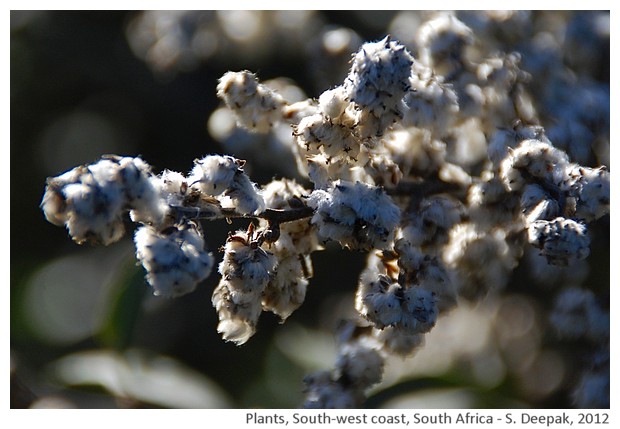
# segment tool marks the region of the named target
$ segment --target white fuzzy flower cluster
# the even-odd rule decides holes
[[[351,69],[344,83],[321,94],[316,105],[307,102],[308,108],[287,121],[294,127],[292,144],[300,172],[309,177],[315,187],[306,201],[314,211],[311,221],[321,241],[336,241],[346,248],[366,250],[382,249],[382,256],[371,252],[357,292],[356,308],[372,326],[372,336],[386,352],[407,355],[420,346],[425,332],[431,329],[439,312],[453,308],[458,296],[474,300],[505,287],[522,254],[525,240],[540,249],[549,264],[562,265],[587,256],[589,244],[584,225],[605,215],[609,209],[609,174],[605,168],[591,168],[570,163],[568,155],[553,145],[546,135],[539,123],[535,106],[525,88],[531,76],[521,68],[522,57],[518,52],[496,53],[473,61],[466,47],[477,43],[470,28],[452,14],[439,14],[420,26],[416,41],[419,63],[402,46],[389,38],[366,44],[353,56]],[[319,383],[347,395],[331,376],[323,375]],[[385,186],[393,197],[376,187]]]
[[[517,241],[509,239],[506,229],[497,228],[489,231],[473,223],[462,223],[455,226],[450,232],[450,240],[444,248],[442,257],[447,267],[451,269],[451,273],[459,295],[469,299],[478,299],[485,296],[490,290],[502,290],[509,280],[509,275],[517,265],[522,252],[522,248]]]
[[[477,66],[476,77],[481,91],[474,96],[482,101],[481,106],[483,112],[482,117],[487,129],[494,127],[501,127],[505,125],[507,118],[514,117],[515,113],[524,121],[535,122],[535,109],[532,102],[523,89],[524,84],[530,81],[531,76],[520,68],[521,60],[521,55],[516,52],[505,54],[494,55],[488,58]]]
[[[520,68],[521,56],[518,52],[503,53],[497,51],[506,47],[497,47],[484,53],[484,57],[472,53],[485,41],[475,38],[471,28],[453,14],[447,13],[439,13],[419,26],[416,43],[419,48],[420,63],[429,68],[437,75],[446,89],[443,103],[438,103],[433,111],[440,123],[447,119],[447,125],[451,128],[441,131],[434,123],[435,132],[439,131],[442,136],[450,135],[463,140],[462,144],[476,150],[470,153],[460,153],[461,162],[470,157],[477,162],[482,161],[483,145],[473,144],[477,139],[472,139],[479,130],[490,136],[499,128],[508,125],[516,119],[520,119],[529,123],[537,123],[535,106],[530,96],[524,88],[530,82],[530,75]],[[449,92],[455,92],[458,102],[458,111],[451,105]],[[458,129],[462,130],[458,133],[454,132]],[[473,45],[473,49],[466,49]]]
[[[575,164],[569,164],[563,171],[563,178],[560,184],[560,188],[567,191],[568,197],[575,200],[574,218],[589,222],[594,221],[609,213],[610,207],[610,176],[609,172],[605,166],[594,168],[585,167]]]
[[[269,311],[279,316],[283,321],[302,304],[305,298],[308,281],[312,274],[311,252],[320,249],[314,228],[306,217],[280,224],[261,219],[259,228],[255,230],[253,224],[245,231],[238,231],[234,234],[230,235],[224,247],[224,257],[218,268],[222,278],[213,293],[212,302],[219,315],[218,330],[225,340],[243,344],[255,333],[258,320],[262,311]],[[284,211],[286,207],[302,205],[301,197],[307,193],[305,189],[293,181],[287,180],[274,180],[262,190],[269,210]]]
[[[219,319],[218,330],[225,340],[241,344],[245,343],[255,332],[257,323],[262,310],[262,295],[267,285],[274,274],[278,262],[275,256],[261,247],[261,238],[251,227],[246,231],[238,231],[229,237],[224,248],[224,258],[219,266],[219,272],[223,277],[213,293],[212,302],[218,313]]]
[[[312,268],[312,263],[309,255],[292,255],[280,259],[278,254],[278,261],[277,270],[265,288],[261,297],[262,307],[264,311],[269,311],[279,316],[282,321],[286,320],[305,300],[306,292]]]
[[[108,245],[119,240],[125,233],[123,217],[127,210],[133,209],[137,213],[147,211],[151,215],[146,217],[162,220],[163,214],[157,190],[153,183],[149,165],[139,158],[107,156],[96,163],[77,167],[57,177],[48,179],[46,189],[41,203],[41,207],[48,221],[59,226],[65,225],[70,235],[76,242]]]
[[[41,206],[49,221],[59,225],[65,224],[75,241],[109,244],[123,237],[125,216],[142,225],[137,228],[134,237],[137,258],[146,271],[146,279],[156,296],[175,297],[191,292],[211,273],[214,263],[213,256],[205,250],[202,228],[196,221],[200,219],[212,220],[233,217],[249,217],[260,220],[260,229],[255,232],[252,223],[247,232],[240,231],[230,236],[224,248],[224,258],[218,267],[223,279],[213,293],[213,303],[220,317],[218,329],[226,340],[242,344],[253,334],[261,311],[271,311],[285,320],[304,300],[308,280],[312,275],[311,252],[320,249],[315,227],[310,222],[311,212],[303,199],[310,193],[293,181],[286,180],[274,181],[260,191],[243,170],[244,162],[231,156],[209,155],[195,161],[192,169],[187,175],[165,169],[158,177],[152,174],[148,165],[139,158],[106,157],[92,165],[78,167],[56,178],[50,178]]]
[[[533,179],[538,179],[545,182],[553,183],[553,178],[557,176],[556,169],[565,167],[569,162],[567,154],[559,149],[556,148],[547,142],[535,139],[522,141],[502,162],[500,168],[500,175],[507,189],[511,191],[519,191],[529,182]]]
[[[365,138],[383,135],[384,131],[394,122],[402,117],[402,98],[409,89],[408,81],[411,74],[411,67],[413,63],[413,58],[403,45],[387,37],[380,41],[372,43],[365,43],[353,58],[351,69],[343,85],[343,89],[347,99],[353,102],[358,111],[356,129],[359,136]]]
[[[407,92],[404,98],[405,109],[402,124],[430,130],[432,135],[441,137],[446,134],[455,122],[459,110],[458,97],[451,85],[444,83],[443,76],[435,74],[432,68],[426,66],[420,62],[414,62],[412,69],[412,73],[409,79],[409,86],[411,90]]]
[[[440,258],[421,252],[417,246],[408,241],[401,230],[397,235],[404,235],[393,243],[393,249],[373,252],[369,255],[365,270],[361,273],[356,294],[355,307],[361,317],[370,323],[370,331],[365,334],[379,344],[380,349],[387,353],[405,357],[409,356],[423,344],[425,334],[433,328],[440,313],[451,309],[456,303],[456,292],[445,267]]]
[[[362,315],[380,329],[390,326],[407,331],[412,335],[429,332],[436,323],[438,312],[435,292],[408,284],[405,288],[385,275],[381,275],[374,281],[363,282],[367,279],[362,278],[356,295],[356,306]]]
[[[420,250],[421,249],[410,240],[405,229],[400,232],[401,238],[397,239],[394,244],[394,250],[396,257],[397,268],[392,266],[387,270],[398,273],[398,278],[400,283],[421,288],[430,292],[436,299],[439,310],[444,311],[448,310],[456,304],[457,292],[444,263],[441,257],[437,256],[433,256]],[[384,259],[381,264],[387,268],[386,264],[394,263],[385,258],[388,256],[384,254]]]
[[[343,84],[321,94],[316,105],[311,102],[288,103],[284,101],[276,103],[269,102],[271,91],[247,76],[247,72],[227,73],[220,82],[218,94],[236,115],[240,126],[252,130],[257,128],[256,124],[261,124],[260,131],[265,131],[277,121],[291,123],[294,128],[294,151],[299,169],[318,187],[325,188],[332,181],[342,179],[394,186],[403,175],[378,140],[403,114],[407,107],[403,101],[404,95],[412,92],[411,81],[413,58],[404,46],[386,37],[378,42],[364,44],[354,57],[349,73]],[[427,97],[434,104],[439,96],[431,94],[436,91],[430,84]],[[243,94],[243,100],[232,101],[230,94]],[[225,81],[227,90],[223,91]]]
[[[264,85],[260,84],[254,74],[248,71],[240,72],[228,72],[220,78],[217,88],[217,93],[234,112],[239,123],[251,130],[262,133],[267,132],[274,123],[280,120],[281,116],[281,111],[285,103],[281,95],[273,91]]]
[[[354,161],[359,157],[362,143],[358,137],[354,135],[351,128],[356,124],[355,112],[347,108],[349,104],[342,86],[338,88],[324,92],[319,99],[319,111],[313,115],[304,117],[295,127],[294,135],[300,150],[312,157],[312,161],[320,161],[323,157],[327,164],[332,163]]]
[[[149,226],[144,226],[137,229],[134,238],[136,249],[136,256],[146,271],[146,279],[153,289],[156,296],[169,297],[178,297],[194,291],[198,283],[210,276],[214,263],[213,255],[204,251],[204,240],[196,223],[189,221],[180,225],[167,228],[160,232]]]
[[[487,151],[488,158],[496,169],[499,169],[503,160],[508,156],[510,151],[516,147],[522,142],[526,140],[535,140],[550,144],[552,142],[547,138],[544,127],[538,126],[527,126],[518,121],[511,128],[501,128],[497,130],[491,136],[488,144]]]
[[[187,180],[192,188],[196,188],[207,195],[225,197],[220,199],[223,207],[234,207],[236,211],[242,214],[256,214],[262,212],[265,208],[264,201],[257,188],[250,180],[243,170],[245,161],[239,160],[231,156],[209,155],[197,161]],[[226,201],[226,196],[230,201]]]
[[[466,25],[452,14],[443,13],[425,22],[418,28],[417,37],[417,42],[420,49],[420,61],[426,65],[434,69],[441,74],[447,74],[460,64],[459,63],[464,56],[463,52],[466,46],[471,45],[474,41],[474,36],[472,30]]]
[[[386,248],[393,238],[394,231],[400,219],[400,210],[392,201],[383,189],[358,182],[354,183],[339,180],[326,190],[318,189],[312,192],[308,199],[308,205],[316,211],[311,221],[317,228],[320,239],[325,242],[331,240],[339,242],[342,246],[352,249],[359,249]]]
[[[398,120],[402,119],[403,113],[407,108],[403,100],[404,96],[411,92],[409,80],[412,73],[413,58],[403,46],[387,37],[380,41],[364,44],[354,56],[349,74],[342,85],[324,92],[319,99],[322,127],[330,128],[336,125],[347,135],[338,152],[328,151],[321,146],[322,153],[308,158],[310,179],[320,187],[324,187],[327,182],[340,178],[390,186],[396,185],[402,176],[400,169],[377,140]],[[298,144],[311,150],[305,134],[299,133]],[[305,131],[304,123],[300,122],[298,131]]]
[[[274,226],[263,220],[259,224],[269,234],[277,234],[277,240],[271,244],[269,250],[274,254],[278,261],[278,266],[274,276],[270,280],[263,293],[262,300],[263,310],[272,312],[279,316],[283,321],[304,302],[308,280],[312,277],[313,269],[310,254],[315,251],[321,249],[315,228],[307,218],[280,224],[274,233]],[[271,181],[262,191],[268,209],[281,210],[302,205],[302,198],[307,195],[308,191],[294,181],[285,179]]]
[[[123,221],[125,213],[129,211],[132,221],[155,226],[161,229],[170,225],[172,213],[171,208],[188,206],[211,211],[213,216],[219,215],[219,206],[234,207],[240,214],[253,214],[264,210],[264,202],[257,188],[243,171],[244,162],[229,156],[209,155],[195,162],[195,166],[187,177],[180,173],[166,170],[159,176],[152,175],[150,166],[140,158],[107,156],[95,163],[77,167],[57,177],[48,179],[46,190],[41,205],[48,221],[57,225],[65,225],[73,239],[79,243],[88,242],[107,245],[119,240],[125,233]]]
[[[355,336],[355,324],[347,323],[340,327],[339,342],[339,352],[333,371],[320,371],[304,377],[306,399],[302,407],[311,409],[320,408],[325,409],[348,408],[356,408],[361,406],[365,398],[364,391],[381,381],[383,374],[385,357],[380,350],[380,345],[370,336]]]
[[[563,210],[572,213],[574,218],[589,222],[596,220],[608,213],[610,201],[609,195],[610,185],[610,176],[608,170],[603,166],[596,168],[591,168],[570,162],[566,153],[552,146],[547,138],[541,139],[530,139],[522,141],[502,162],[500,166],[500,175],[506,187],[511,191],[520,191],[529,183],[537,183],[550,195],[558,199],[565,198]]]
[[[565,266],[570,264],[577,260],[586,258],[590,252],[590,241],[585,225],[570,219],[558,217],[550,221],[544,220],[537,220],[529,224],[528,229],[528,241],[534,246],[540,249],[542,254],[547,258],[548,263],[555,265]]]
[[[153,289],[155,295],[167,297],[181,296],[194,290],[197,284],[208,277],[214,264],[212,255],[204,250],[204,240],[201,227],[188,219],[199,218],[215,219],[224,217],[222,211],[233,207],[235,215],[242,216],[264,211],[265,203],[257,188],[242,169],[244,162],[229,156],[209,155],[197,161],[188,176],[167,169],[157,176],[153,175],[149,165],[139,158],[108,156],[91,165],[80,166],[60,176],[49,179],[41,206],[48,220],[57,225],[66,225],[70,234],[77,243],[109,244],[120,239],[125,233],[124,222],[128,211],[130,220],[143,225],[137,229],[134,238],[136,256],[146,271],[146,279]]]
[[[609,212],[610,199],[609,195],[610,177],[606,167],[591,168],[578,165],[570,162],[567,154],[551,145],[547,138],[522,140],[516,148],[510,150],[500,165],[499,174],[507,190],[521,193],[521,204],[530,243],[541,250],[551,265],[566,265],[589,256],[589,240],[585,223],[596,220]]]
[[[261,145],[276,142],[295,158],[289,163],[306,183],[280,178],[260,187],[253,183],[244,170],[245,161],[227,155],[209,155],[196,160],[188,174],[166,170],[155,176],[140,158],[107,157],[49,180],[41,205],[49,222],[66,226],[75,241],[108,244],[122,238],[126,213],[139,226],[134,236],[136,255],[147,272],[146,278],[158,296],[178,296],[191,291],[212,271],[214,259],[205,249],[201,222],[238,218],[250,220],[250,227],[229,234],[218,269],[221,278],[211,297],[219,319],[217,329],[225,340],[241,345],[254,336],[261,313],[268,310],[284,321],[303,303],[313,272],[311,254],[331,240],[348,249],[368,252],[365,269],[360,273],[354,304],[358,319],[345,324],[339,336],[339,354],[333,369],[306,377],[306,408],[344,408],[362,406],[366,390],[381,381],[386,355],[409,356],[421,347],[428,332],[462,298],[473,301],[504,290],[525,251],[536,253],[536,277],[554,284],[573,267],[583,267],[591,248],[586,226],[610,213],[610,173],[606,167],[581,165],[548,138],[542,125],[553,120],[536,110],[545,104],[527,88],[539,83],[520,67],[522,62],[535,77],[523,54],[498,52],[506,47],[475,39],[470,26],[451,13],[427,15],[410,45],[420,58],[415,60],[405,45],[389,38],[363,44],[353,56],[345,81],[309,100],[297,86],[280,79],[261,84],[251,71],[227,72],[219,81],[216,94],[225,104],[209,122],[229,121],[220,134],[274,156],[262,156],[264,164],[281,163],[280,155]],[[609,316],[597,303],[598,296],[579,288],[560,291],[550,320],[562,337],[609,345]],[[591,392],[609,383],[608,368],[604,363],[584,375],[575,392],[577,404],[605,403]],[[524,19],[507,13],[510,28],[516,30]],[[248,131],[242,136],[231,131],[234,121]],[[585,273],[569,282],[577,287]],[[481,26],[488,37],[495,30]],[[563,69],[562,80],[573,72]],[[539,55],[527,44],[528,54]]]

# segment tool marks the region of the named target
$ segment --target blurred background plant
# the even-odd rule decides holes
[[[381,39],[387,32],[417,55],[417,28],[432,12],[362,11],[235,11],[60,12],[11,11],[11,407],[57,408],[174,407],[182,408],[297,407],[303,402],[302,377],[309,372],[329,368],[337,353],[333,332],[340,318],[352,314],[355,289],[366,255],[331,247],[314,255],[314,272],[304,304],[281,326],[275,316],[263,315],[256,336],[240,348],[222,341],[216,330],[217,316],[210,299],[218,276],[209,277],[193,294],[172,300],[153,297],[145,284],[142,268],[136,265],[130,236],[110,248],[78,248],[61,229],[47,224],[39,208],[45,180],[79,164],[94,162],[101,154],[140,155],[157,170],[188,171],[193,159],[212,153],[224,153],[252,161],[246,165],[253,180],[265,184],[274,177],[295,177],[295,170],[276,133],[265,136],[257,153],[255,137],[236,127],[215,97],[216,80],[228,70],[248,69],[259,72],[262,80],[290,77],[273,83],[293,101],[319,95],[324,90],[343,81],[352,55],[364,41]],[[590,259],[552,273],[539,271],[536,252],[524,256],[501,294],[490,295],[476,304],[464,302],[445,317],[427,337],[425,347],[412,358],[389,360],[383,382],[369,394],[368,407],[453,408],[570,407],[580,368],[606,364],[592,362],[587,336],[559,337],[551,328],[549,316],[558,289],[578,285],[593,292],[603,310],[609,312],[609,215],[593,224]],[[609,12],[520,12],[458,12],[457,17],[474,30],[485,51],[521,52],[523,69],[535,77],[528,84],[550,139],[583,166],[609,165]],[[212,225],[206,246],[214,250],[225,241],[227,231],[246,224],[235,220],[235,225]],[[558,87],[545,87],[535,76],[567,72]]]

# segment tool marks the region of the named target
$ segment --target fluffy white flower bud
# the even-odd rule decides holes
[[[341,349],[335,365],[336,374],[345,379],[347,383],[358,389],[366,389],[381,381],[384,367],[384,359],[378,351],[365,345],[363,341],[356,341],[350,343],[344,344]]]
[[[325,241],[332,240],[337,241],[343,246],[355,249],[385,248],[393,238],[394,231],[400,219],[400,211],[387,194],[380,188],[367,185],[359,182],[353,183],[339,180],[326,190],[315,190],[308,199],[308,205],[316,210],[311,222],[317,226],[319,237]]]
[[[247,292],[262,291],[269,281],[274,271],[277,264],[277,260],[274,255],[264,250],[255,239],[252,232],[240,231],[229,237],[224,247],[224,257],[219,266],[219,271],[225,280],[240,279],[242,286],[242,291]]]
[[[417,38],[419,49],[420,61],[426,65],[434,68],[442,74],[451,71],[452,68],[450,63],[461,59],[465,47],[473,43],[474,39],[472,30],[452,14],[442,13],[436,17],[425,22],[418,28]]]
[[[548,144],[552,144],[545,134],[545,129],[540,126],[525,126],[519,123],[513,128],[499,128],[491,137],[487,150],[488,157],[496,168],[499,168],[501,162],[509,153],[509,149],[513,149],[524,140],[537,140]]]
[[[229,204],[238,212],[242,214],[254,214],[265,210],[264,201],[257,188],[250,180],[243,168],[245,161],[237,159],[231,156],[209,155],[196,161],[188,180],[192,188],[196,188],[209,195],[218,196],[223,195],[231,199]]]
[[[301,263],[301,256],[289,256],[279,260],[277,270],[275,274],[264,290],[262,296],[262,301],[263,309],[272,312],[280,317],[282,321],[289,317],[303,302],[305,298],[308,281],[305,276],[303,265],[310,263],[309,257]]]
[[[378,330],[390,326],[405,330],[412,335],[429,332],[436,323],[438,312],[436,294],[428,289],[410,285],[404,288],[399,283],[394,282],[384,275],[380,275],[378,279],[369,282],[365,276],[361,279],[356,296],[356,307],[362,316],[372,322]]]
[[[231,156],[209,155],[201,159],[195,160],[195,164],[188,179],[190,186],[195,187],[208,194],[214,196],[219,195],[230,188],[235,176],[243,166],[245,162],[237,159]]]
[[[316,233],[316,229],[310,222],[308,218],[298,220],[279,224],[280,232],[280,236],[276,242],[272,244],[271,250],[280,258],[295,255],[307,255],[314,251],[321,249]],[[311,193],[293,180],[283,179],[279,180],[275,180],[264,186],[261,191],[267,208],[281,210],[303,207],[305,197]],[[268,227],[268,223],[261,219],[261,227]]]
[[[116,168],[110,165],[106,167],[111,174],[107,178],[102,174],[95,175],[88,173],[80,177],[80,182],[68,184],[63,188],[62,193],[68,210],[66,226],[71,237],[79,244],[86,242],[107,245],[117,241],[123,236],[125,231],[122,221],[124,202],[122,185],[118,179]]]
[[[439,258],[424,254],[410,242],[405,238],[399,238],[394,245],[394,249],[398,255],[398,265],[401,270],[400,276],[401,282],[421,288],[434,294],[438,303],[438,308],[443,311],[452,308],[456,303],[456,292],[454,283],[450,280],[449,276],[443,264]]]
[[[521,55],[515,51],[511,53],[493,56],[487,59],[478,65],[476,72],[476,76],[481,83],[493,85],[498,89],[504,90],[504,92],[515,84],[519,80],[527,79],[527,74],[519,69],[519,65],[521,61]]]
[[[333,181],[339,179],[346,180],[350,180],[351,172],[349,163],[343,157],[333,158],[328,158],[325,154],[321,153],[322,154],[311,155],[306,157],[308,173],[308,177],[314,184],[315,189],[325,189],[329,187]]]
[[[262,191],[263,197],[265,201],[266,207],[273,209],[285,209],[289,208],[296,203],[300,204],[299,202],[301,198],[307,196],[310,192],[294,180],[283,178],[284,179],[274,180],[263,186]]]
[[[195,224],[188,222],[186,224],[172,227],[160,232],[151,227],[146,226],[138,228],[134,236],[134,241],[136,248],[136,256],[143,266],[147,273],[146,278],[149,284],[153,287],[154,295],[166,297],[177,297],[193,291],[199,282],[208,277],[212,270],[214,262],[212,255],[204,250],[204,240]]]
[[[467,199],[468,207],[468,213],[471,221],[485,228],[492,228],[497,225],[514,225],[523,221],[520,216],[522,212],[519,202],[519,198],[518,194],[507,191],[502,180],[497,177],[492,171],[486,170],[481,176],[482,180],[475,183],[469,187]]]
[[[589,254],[590,239],[587,233],[587,229],[585,225],[570,219],[559,217],[551,221],[543,220],[536,220],[528,226],[528,239],[531,244],[540,249],[541,253],[547,258],[548,263],[555,265],[565,266],[577,260],[586,258]]]
[[[166,169],[157,178],[159,183],[158,186],[163,199],[170,205],[180,206],[183,205],[183,198],[188,189],[188,179],[181,173]]]
[[[387,135],[383,142],[389,151],[392,158],[399,166],[405,176],[411,173],[422,176],[427,176],[437,171],[445,163],[447,150],[446,143],[431,138],[428,132],[422,129],[410,128],[406,130],[394,130]]]
[[[569,164],[559,175],[566,178],[557,184],[564,190],[568,191],[569,195],[576,198],[576,206],[575,217],[582,219],[587,222],[593,221],[609,213],[610,205],[610,174],[606,167],[602,166],[597,168],[584,167],[576,164]]]
[[[72,238],[79,243],[88,242],[107,245],[120,239],[125,234],[122,217],[126,210],[133,208],[143,211],[145,220],[159,221],[163,216],[163,208],[161,207],[157,190],[152,181],[149,166],[139,158],[108,156],[95,163],[87,166],[77,167],[55,178],[49,178],[41,206],[48,220],[57,225],[65,224]]]
[[[360,283],[356,295],[356,307],[362,316],[366,318],[370,321],[379,329],[389,326],[393,326],[397,324],[401,321],[403,311],[401,307],[402,287],[397,283],[392,281],[386,276],[380,275],[377,279],[364,278],[360,279]]]
[[[360,149],[360,141],[352,135],[350,129],[334,123],[328,120],[321,114],[317,114],[303,118],[295,128],[294,134],[300,147],[311,154],[323,153],[328,159],[332,157],[347,157],[355,159],[359,153]]]
[[[220,283],[213,293],[212,302],[218,313],[219,319],[218,330],[225,340],[234,342],[239,345],[245,343],[255,332],[255,327],[262,310],[261,300],[266,287],[274,277],[278,261],[276,257],[262,248],[254,233],[252,224],[247,231],[238,231],[229,237],[224,248],[225,255],[219,266],[219,271],[222,276]]]
[[[226,191],[225,195],[231,199],[233,206],[238,213],[245,214],[258,214],[265,210],[265,206],[264,201],[257,187],[244,172],[238,172],[231,184],[231,187]]]
[[[400,324],[405,330],[414,333],[427,333],[434,327],[437,320],[438,313],[437,304],[437,300],[434,292],[418,287],[409,287],[404,292],[404,303],[407,311],[403,313],[403,317]]]
[[[502,162],[500,168],[500,176],[508,190],[514,191],[522,189],[528,180],[527,175],[553,183],[554,169],[557,165],[568,164],[568,157],[566,153],[545,142],[537,140],[523,140]]]
[[[151,174],[151,167],[140,158],[125,157],[118,160],[121,170],[121,176],[124,184],[127,201],[128,206],[132,208],[130,215],[133,222],[149,223],[158,226],[163,222],[168,210],[166,199],[162,198],[161,185],[159,178]]]
[[[368,153],[368,160],[364,163],[362,168],[355,168],[351,169],[351,173],[352,181],[356,181],[363,182],[377,186],[382,186],[388,189],[392,189],[397,186],[400,181],[404,176],[398,164],[392,159],[391,154],[379,153]]]
[[[452,87],[444,83],[442,78],[434,73],[432,69],[416,62],[413,67],[413,72],[409,80],[410,89],[404,97],[405,109],[402,124],[406,126],[413,126],[430,130],[434,136],[441,137],[448,131],[454,122],[459,111],[458,98]]]
[[[63,188],[69,184],[78,182],[81,175],[87,171],[86,166],[80,166],[66,172],[56,177],[47,179],[47,184],[43,198],[40,206],[43,211],[46,218],[49,222],[57,226],[63,226],[70,216],[70,212],[67,206],[66,200],[62,192]]]
[[[262,133],[268,132],[273,124],[282,119],[282,109],[286,104],[283,98],[277,93],[259,82],[254,74],[248,71],[226,72],[219,80],[217,88],[217,94],[235,114],[239,125],[250,130]]]
[[[354,56],[350,72],[345,81],[344,86],[347,98],[361,109],[356,130],[361,138],[380,136],[398,118],[402,116],[402,99],[408,89],[408,82],[413,62],[413,58],[402,44],[390,40],[389,36],[380,41],[372,43],[365,43]]]
[[[256,325],[262,310],[260,297],[262,291],[245,292],[235,284],[239,281],[223,279],[215,289],[212,296],[212,304],[218,314],[219,321],[217,329],[219,333],[221,333],[224,340],[233,342],[239,345],[243,344],[249,340],[256,331]]]
[[[347,97],[346,91],[344,86],[339,86],[333,89],[324,91],[319,98],[319,108],[320,112],[327,117],[340,123],[339,118],[345,111],[350,103]]]

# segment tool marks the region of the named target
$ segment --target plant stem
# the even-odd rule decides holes
[[[279,224],[298,220],[310,217],[314,212],[312,208],[306,206],[298,208],[288,209],[267,209],[260,213],[254,215],[250,214],[243,214],[238,212],[233,208],[222,208],[217,210],[194,207],[172,206],[177,212],[181,213],[186,217],[193,219],[209,220],[242,218],[247,219],[264,219],[271,223],[275,223]]]

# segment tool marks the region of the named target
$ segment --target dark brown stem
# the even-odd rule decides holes
[[[245,219],[265,219],[271,224],[279,224],[298,220],[310,217],[315,211],[311,208],[306,206],[298,208],[288,209],[268,209],[256,215],[246,214],[242,214],[238,212],[233,208],[223,208],[218,210],[204,209],[193,207],[173,206],[173,208],[188,218],[209,220],[242,218]]]

